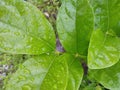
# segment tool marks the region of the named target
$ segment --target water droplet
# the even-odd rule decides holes
[[[62,84],[63,84],[63,81],[61,81],[57,83]]]
[[[45,48],[42,48],[42,51],[45,51]]]
[[[45,40],[46,36],[45,34],[43,38],[44,38]]]
[[[33,37],[30,37],[30,41],[34,40],[33,39]]]
[[[17,78],[21,81],[22,80],[26,80],[26,77],[24,76],[20,76]]]
[[[57,90],[57,85],[55,85],[57,84],[53,85],[53,88],[56,90]]]
[[[59,74],[55,76],[58,78],[61,76]]]
[[[20,69],[24,69],[26,67],[24,65],[20,64],[19,67]]]
[[[22,90],[32,90],[32,87],[29,85],[23,85],[22,88]]]
[[[18,36],[21,34],[18,32],[14,32],[15,35]]]
[[[62,67],[59,69],[62,71],[64,71],[64,68]]]
[[[26,74],[30,74],[30,70],[25,69],[24,72]]]
[[[31,45],[29,45],[25,47],[28,49],[31,48]]]
[[[1,32],[6,33],[7,31],[7,33],[11,31],[6,29]]]
[[[45,53],[48,55],[50,55],[50,53]]]
[[[35,81],[33,80],[35,79],[31,77],[31,82]]]
[[[3,49],[7,50],[10,50],[12,48],[7,47]]]

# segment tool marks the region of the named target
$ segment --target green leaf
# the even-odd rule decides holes
[[[37,4],[40,4],[48,0],[26,0],[29,2]]]
[[[87,52],[89,41],[91,34],[91,33],[93,29],[93,15],[92,10],[88,2],[88,0],[63,0],[63,2],[58,14],[57,21],[57,28],[60,39],[60,40],[62,43],[62,44],[66,50],[67,52],[72,53],[79,53],[81,55],[87,55]]]
[[[77,61],[74,57],[67,54],[61,55],[59,56],[50,54],[50,55],[43,54],[40,56],[35,56],[32,58],[26,61],[19,68],[16,72],[16,73],[12,75],[12,76],[8,82],[5,86],[5,90],[39,90],[66,90],[66,88],[69,88],[69,90],[78,90],[78,88],[81,82],[81,80],[83,76],[83,71],[81,66],[78,60]],[[69,85],[73,85],[69,87],[68,87]]]
[[[120,38],[119,38],[115,35],[113,34],[115,33],[107,34],[108,33],[104,34],[101,30],[97,30],[95,31],[94,31],[91,37],[90,43],[88,51],[88,64],[89,68],[93,69],[97,69],[109,67],[113,65],[119,61],[120,57],[120,45],[119,47],[120,43]]]
[[[5,52],[19,54],[39,54],[47,52],[53,51],[55,47],[55,37],[54,32],[52,27],[45,17],[44,16],[37,8],[30,4],[22,0],[1,0],[0,3],[0,51]]]
[[[69,56],[69,59],[65,58],[68,60],[68,69],[69,73],[68,78],[68,82],[66,90],[78,90],[80,86],[82,80],[83,74],[83,70],[81,64],[80,66],[80,62],[79,59],[75,58],[71,56]]]
[[[88,53],[88,64],[89,68],[94,69],[99,69],[109,67],[113,65],[119,61],[120,57],[120,48],[119,46],[120,42],[120,38],[118,37],[120,34],[119,29],[120,31],[120,1],[118,0],[90,0],[90,2],[93,8],[94,12],[94,19],[95,23],[94,30],[92,35],[89,46]]]
[[[119,62],[111,67],[105,69],[95,70],[90,70],[89,72],[89,76],[90,78],[94,78],[95,79],[105,87],[111,90],[120,90],[120,60]]]
[[[120,27],[120,11],[119,13],[120,9],[120,0],[89,0],[94,12],[94,25],[95,23],[94,27],[95,31],[96,29],[100,29],[104,32],[107,32],[109,30],[114,30],[114,33],[115,31],[117,35],[120,36],[120,31],[119,33]]]
[[[43,3],[47,1],[48,0],[27,0],[27,2],[29,2],[33,4],[34,5],[38,6],[42,6]]]

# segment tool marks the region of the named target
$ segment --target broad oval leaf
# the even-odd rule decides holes
[[[1,0],[0,3],[0,51],[5,52],[19,54],[39,54],[49,52],[54,50],[55,46],[55,37],[54,32],[52,27],[45,17],[44,16],[37,8],[30,4],[22,0]]]
[[[20,65],[19,69],[17,70],[15,74],[14,73],[8,82],[5,86],[5,90],[39,90],[68,90],[65,88],[68,88],[70,90],[78,90],[79,86],[81,82],[81,80],[83,76],[83,71],[81,66],[78,60],[77,61],[74,57],[67,54],[61,55],[60,56],[49,54],[51,55],[49,55],[43,54],[45,55],[37,56],[32,57],[34,58],[29,59],[22,64],[24,65]],[[71,87],[68,87],[69,86]]]
[[[93,69],[97,69],[109,67],[113,65],[118,62],[120,54],[119,52],[120,50],[119,43],[120,45],[120,40],[119,38],[120,34],[119,29],[120,31],[120,0],[89,0],[93,8],[94,12],[94,20],[95,24],[93,29],[98,31],[93,31],[92,37],[91,38],[89,47],[88,52],[88,64],[89,68]]]
[[[120,60],[119,62],[111,67],[105,69],[93,70],[89,70],[89,78],[94,79],[98,81],[100,83],[105,87],[111,90],[120,90]]]
[[[120,57],[120,38],[117,37],[112,31],[105,34],[104,35],[103,31],[99,30],[95,30],[97,31],[94,31],[91,37],[91,38],[88,51],[88,64],[89,68],[93,69],[97,69],[109,67],[113,65],[119,61]]]
[[[88,0],[63,0],[62,3],[62,5],[59,11],[57,19],[57,26],[58,34],[60,38],[60,40],[63,46],[66,50],[67,52],[72,53],[79,53],[81,55],[86,56],[87,54],[87,52],[89,41],[91,34],[91,33],[93,29],[93,13],[91,8],[88,2]]]

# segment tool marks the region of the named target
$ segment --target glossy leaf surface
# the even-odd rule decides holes
[[[91,38],[88,53],[88,64],[89,68],[93,69],[97,69],[109,67],[113,65],[118,62],[120,54],[119,52],[120,50],[119,43],[120,45],[120,37],[119,39],[120,34],[119,29],[120,31],[120,0],[90,0],[90,2],[93,8],[94,12],[94,21],[95,23],[94,30],[98,30],[96,31],[94,31]]]
[[[100,29],[104,32],[107,32],[109,30],[114,30],[112,31],[116,32],[117,35],[120,36],[120,31],[119,33],[120,25],[120,11],[119,13],[120,9],[120,0],[89,0],[89,4],[90,2],[92,9],[93,7],[94,15],[94,29],[97,30],[95,29]]]
[[[93,78],[103,85],[105,87],[111,90],[120,90],[120,60],[119,62],[111,67],[105,69],[97,70],[90,70],[89,73],[90,78]]]
[[[99,30],[95,30],[97,31],[94,31],[91,37],[91,39],[89,48],[88,59],[88,64],[89,68],[94,69],[98,69],[112,66],[113,65],[119,61],[120,55],[120,38],[117,37],[112,31],[105,34],[104,35],[103,31]]]
[[[93,29],[93,16],[91,7],[89,5],[88,0],[63,0],[62,3],[63,1],[61,8],[59,10],[57,21],[57,28],[60,39],[60,40],[62,43],[62,44],[66,50],[67,52],[72,53],[79,53],[81,55],[86,55],[87,53],[88,45],[90,36]]]
[[[69,88],[69,90],[78,90],[78,88],[81,82],[81,80],[83,76],[83,72],[80,64],[78,60],[76,60],[71,56],[67,54],[62,55],[58,56],[52,55],[45,55],[45,54],[43,55],[34,57],[28,60],[24,63],[20,67],[13,76],[12,76],[7,85],[5,85],[6,89],[7,90],[41,90],[66,90],[66,88]],[[68,86],[68,85],[73,85],[69,87]]]
[[[53,51],[55,47],[55,37],[54,32],[52,27],[44,16],[37,8],[30,4],[22,0],[1,0],[0,3],[0,51],[5,52],[19,54],[39,54],[47,52]]]
[[[27,0],[27,1],[32,3],[35,4],[40,4],[46,1],[47,0]]]
[[[83,75],[83,71],[82,67],[80,63],[80,60],[71,56],[70,55],[68,60],[67,58],[68,62],[68,69],[69,73],[68,77],[68,81],[66,90],[78,90],[80,86],[82,79]]]

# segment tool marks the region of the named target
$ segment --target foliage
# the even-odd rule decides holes
[[[15,55],[17,54],[14,55],[2,53],[0,55],[0,90],[2,90],[2,88],[4,84],[3,80],[4,82],[7,77],[8,76],[16,71],[16,69],[20,68],[19,67],[19,64],[23,63],[24,61],[27,57],[24,55]]]
[[[60,8],[61,2],[58,0],[26,0],[36,6],[38,9],[44,13],[46,17],[52,25],[55,30],[56,27],[56,16],[58,12],[59,6]]]
[[[22,90],[76,90],[80,89],[87,90],[104,90],[102,85],[106,88],[113,90],[119,90],[120,88],[119,84],[120,84],[119,74],[120,72],[119,66],[120,52],[120,37],[119,39],[120,33],[119,31],[120,27],[120,0],[61,0],[62,4],[59,10],[56,23],[56,27],[53,29],[52,25],[50,24],[42,13],[36,7],[29,3],[22,0],[1,0],[0,3],[0,51],[2,52],[14,54],[25,54],[32,55],[32,57],[28,58],[23,64],[19,66],[18,70],[11,76],[9,80],[7,80],[4,86],[4,90],[17,90],[15,89]],[[63,46],[65,50],[65,52],[61,52],[62,46],[56,47],[55,44],[57,40],[55,36],[54,29],[57,29],[58,35]],[[82,62],[82,61],[87,62],[88,70],[87,74],[87,78],[85,81],[86,70]],[[85,83],[89,78],[90,82],[86,88],[81,88],[85,86],[80,82]],[[36,1],[35,3],[41,3]],[[60,48],[56,50],[55,48]],[[98,83],[92,81],[94,80]],[[81,83],[81,87],[79,87]]]

